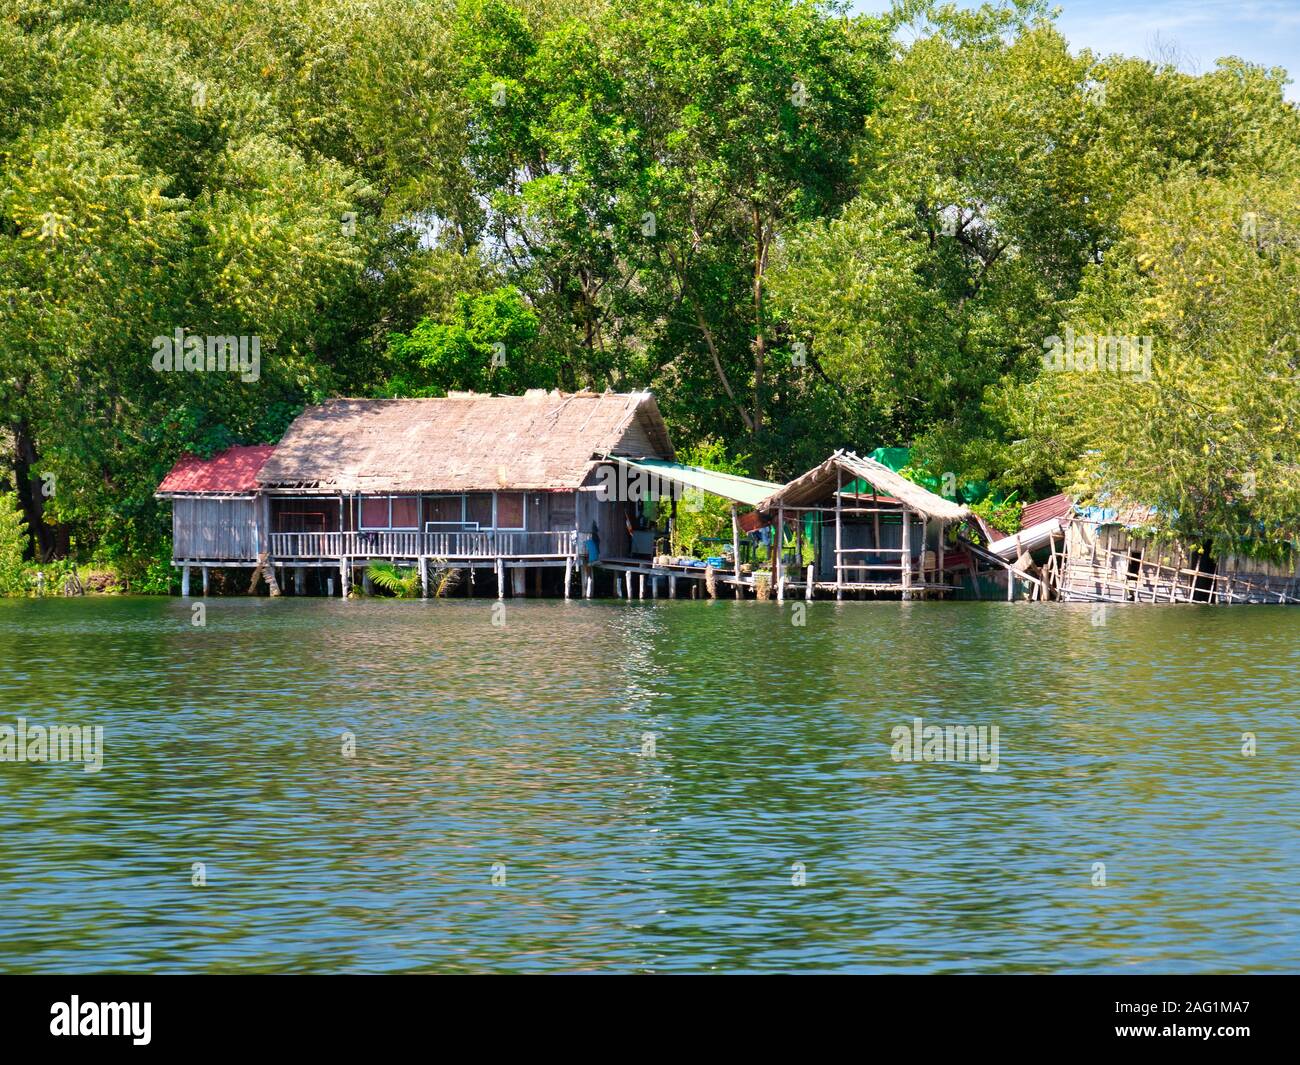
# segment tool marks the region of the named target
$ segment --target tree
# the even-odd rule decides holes
[[[515,395],[529,388],[556,388],[561,368],[551,352],[539,345],[537,319],[515,287],[505,287],[479,295],[461,295],[451,320],[442,323],[426,318],[409,334],[393,334],[388,355],[394,367],[393,375],[378,391],[385,396],[438,396],[454,389]]]
[[[1300,188],[1297,177],[1201,178],[1185,173],[1134,202],[1122,218],[1122,237],[1104,263],[1090,270],[1078,297],[1067,308],[1066,321],[1080,353],[1071,372],[1045,373],[1033,385],[1002,397],[1010,422],[1021,438],[1022,461],[1041,462],[1044,451],[1063,455],[1072,490],[1086,499],[1102,502],[1128,501],[1157,507],[1159,523],[1195,540],[1225,544],[1264,539],[1280,542],[1300,536]],[[1092,337],[1149,337],[1151,361],[1116,370],[1088,357]]]

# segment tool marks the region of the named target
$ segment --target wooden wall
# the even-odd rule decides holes
[[[208,498],[176,498],[172,500],[173,514],[173,559],[232,560],[250,561],[256,558],[256,504],[253,499],[243,498],[212,497]]]

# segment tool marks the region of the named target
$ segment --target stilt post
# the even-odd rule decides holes
[[[784,601],[784,585],[785,569],[783,559],[784,531],[784,511],[782,506],[778,506],[777,519],[773,550],[773,575],[776,585],[776,598],[779,603]]]

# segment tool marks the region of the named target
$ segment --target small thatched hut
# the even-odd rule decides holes
[[[810,597],[818,590],[833,591],[838,599],[847,591],[901,595],[905,599],[949,592],[952,588],[944,579],[946,526],[969,517],[968,508],[928,491],[881,463],[843,450],[759,502],[757,510],[783,530],[789,521],[796,524],[796,557],[802,560],[804,535],[811,535],[814,558],[808,574],[795,574]],[[783,597],[788,565],[781,565],[777,580],[778,598]]]

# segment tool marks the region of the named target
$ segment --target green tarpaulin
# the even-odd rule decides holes
[[[780,488],[780,484],[662,460],[644,459],[633,459],[611,456],[611,460],[655,475],[663,480],[698,489],[752,507]]]

